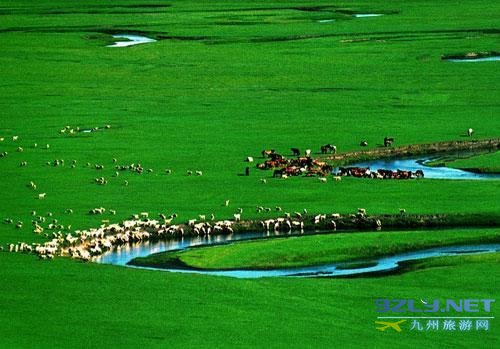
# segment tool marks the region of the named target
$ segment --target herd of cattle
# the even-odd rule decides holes
[[[352,167],[340,167],[336,175],[339,176],[350,176],[360,178],[390,179],[406,179],[423,178],[424,174],[422,170],[416,170],[415,172],[409,171],[398,170],[394,171],[385,169],[379,169],[375,171],[371,171],[370,168]]]
[[[311,157],[311,150],[307,149],[302,157],[299,148],[290,148],[292,155],[296,158],[288,158],[278,153],[273,149],[262,150],[261,155],[266,159],[263,163],[257,164],[257,168],[264,170],[273,170],[273,178],[286,178],[290,176],[296,176],[303,175],[307,177],[317,176],[322,177],[326,177],[333,174],[338,180],[342,176],[350,176],[360,178],[391,179],[406,179],[423,178],[424,174],[422,170],[412,171],[380,169],[373,171],[366,167],[341,167],[334,171],[333,165],[326,162],[324,159]],[[331,144],[327,144],[320,147],[321,154],[335,154],[337,151],[337,147]],[[384,147],[391,146],[394,139],[389,137],[384,137]]]

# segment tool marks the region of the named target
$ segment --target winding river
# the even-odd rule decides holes
[[[476,173],[468,171],[447,167],[432,167],[424,165],[429,161],[433,160],[436,158],[424,157],[419,157],[419,158],[376,160],[364,161],[348,166],[361,167],[368,167],[372,170],[382,169],[393,170],[391,171],[402,170],[410,171],[423,170],[425,178],[436,179],[472,180],[498,179],[500,178],[500,174],[494,173]]]
[[[111,264],[143,269],[168,271],[169,272],[189,273],[242,278],[283,277],[331,277],[357,275],[386,272],[397,270],[402,262],[436,257],[493,252],[500,252],[500,244],[487,244],[450,246],[433,248],[403,253],[371,260],[364,261],[366,266],[349,268],[349,263],[334,263],[330,264],[295,268],[260,270],[243,269],[227,270],[210,270],[140,267],[126,264],[135,257],[140,257],[159,252],[184,250],[191,247],[216,245],[236,241],[255,239],[265,239],[270,237],[268,233],[236,234],[226,235],[228,236],[200,237],[174,239],[166,241],[148,242],[140,244],[124,246],[110,251],[95,259],[94,262],[105,264]]]
[[[344,276],[386,272],[398,269],[401,262],[443,256],[500,251],[500,244],[491,244],[487,245],[470,245],[441,247],[409,252],[390,256],[382,257],[375,260],[363,261],[371,263],[359,268],[346,268],[345,263],[340,263],[297,268],[265,270],[206,270],[184,269],[160,269],[171,272],[192,273],[225,276],[239,278],[252,278],[285,276],[300,277]],[[308,235],[297,233],[270,233],[256,232],[252,233],[210,236],[186,237],[164,241],[149,241],[115,248],[94,259],[94,262],[138,268],[160,270],[156,268],[139,267],[128,265],[131,260],[137,257],[142,257],[158,252],[182,250],[197,246],[207,246],[232,242],[241,240],[260,239],[266,239],[278,236],[285,236]],[[405,159],[376,160],[357,163],[351,166],[368,167],[373,170],[380,168],[395,170],[424,170],[425,178],[444,179],[469,179],[480,180],[500,178],[500,174],[481,174],[445,167],[426,167],[424,163],[432,158],[421,158]]]

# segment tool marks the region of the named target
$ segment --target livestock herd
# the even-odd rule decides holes
[[[341,167],[335,172],[332,164],[327,163],[324,159],[311,157],[311,150],[306,148],[305,156],[301,156],[301,151],[297,148],[290,148],[292,155],[297,157],[289,159],[278,153],[273,149],[266,149],[261,152],[262,157],[267,158],[263,163],[257,164],[257,168],[264,170],[273,170],[273,178],[286,178],[290,176],[298,176],[303,175],[307,177],[318,176],[321,182],[326,182],[326,177],[331,174],[335,180],[339,181],[342,176],[350,176],[358,178],[397,179],[406,179],[423,178],[424,174],[422,170],[413,171],[380,169],[373,171],[369,168],[353,167]],[[331,144],[327,144],[320,147],[321,154],[336,154],[338,148]],[[393,137],[384,137],[384,147],[391,146],[394,141]],[[362,141],[361,146],[366,146],[368,142]]]
[[[398,170],[394,171],[385,169],[378,169],[375,171],[370,170],[368,167],[364,168],[360,167],[339,167],[339,171],[335,174],[338,176],[350,176],[358,178],[390,179],[406,179],[423,178],[425,173],[421,170],[417,170],[414,172],[410,171]]]
[[[309,229],[324,229],[337,230],[337,222],[348,220],[354,224],[364,224],[379,229],[382,225],[380,220],[367,216],[365,208],[359,208],[356,213],[343,216],[337,213],[308,216],[305,208],[303,212],[285,213],[283,217],[263,220],[259,222],[248,221],[240,222],[242,209],[238,209],[238,213],[234,213],[234,220],[215,221],[212,214],[210,220],[206,220],[204,215],[200,215],[200,222],[195,219],[191,219],[185,224],[172,224],[173,215],[168,219],[160,213],[161,220],[150,219],[148,212],[132,215],[131,219],[123,221],[119,224],[104,224],[99,228],[65,233],[61,231],[52,232],[50,240],[44,243],[34,243],[30,244],[23,242],[8,245],[8,251],[33,254],[44,260],[52,259],[56,256],[65,256],[84,261],[89,261],[113,249],[120,249],[125,245],[153,240],[162,240],[187,236],[195,236],[228,235],[234,232],[235,225],[249,225],[253,229],[259,227],[266,232],[290,232],[294,230],[303,232],[306,223]],[[107,210],[101,207],[90,210],[89,214],[101,214]],[[35,229],[43,230],[35,225]]]

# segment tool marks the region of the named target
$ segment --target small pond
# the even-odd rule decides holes
[[[154,39],[143,36],[138,35],[124,34],[117,34],[112,36],[115,38],[119,38],[129,39],[125,41],[117,41],[113,44],[111,45],[106,46],[108,47],[125,47],[130,46],[147,43],[156,42],[156,40]]]

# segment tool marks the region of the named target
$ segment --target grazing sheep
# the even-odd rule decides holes
[[[275,209],[277,211],[282,211],[282,208],[278,206],[276,206]]]
[[[246,162],[252,163],[254,161],[253,157],[247,157],[246,160]]]
[[[368,142],[365,140],[364,140],[360,142],[360,146],[364,147],[368,146]]]
[[[140,213],[141,217],[141,218],[146,219],[150,218],[149,217],[149,213],[147,212],[142,212]]]
[[[365,215],[366,215],[366,209],[362,208],[358,208],[358,213]]]
[[[228,207],[226,206],[229,206],[230,200],[225,200],[224,205],[224,206]]]
[[[330,223],[331,229],[335,230],[337,229],[337,225],[335,221],[333,220],[331,220]]]
[[[126,179],[124,182],[124,186],[128,186],[129,183]]]
[[[198,176],[202,176],[203,175],[202,171],[197,170],[196,172],[195,170],[195,174]]]
[[[172,170],[170,169],[165,169],[165,173],[168,174],[172,174]]]
[[[42,193],[38,194],[38,199],[44,199],[46,195],[46,193]]]
[[[0,137],[0,142],[3,142],[5,138],[4,137]]]
[[[468,138],[469,137],[471,137],[474,131],[472,128],[469,128],[467,131]]]
[[[65,210],[65,213],[70,214],[74,213],[73,212],[73,210],[69,208]]]
[[[237,208],[237,212],[241,214],[242,212],[243,214],[243,209],[241,208]]]
[[[212,222],[215,218],[215,216],[212,212],[210,215],[210,219]]]
[[[402,215],[406,213],[406,209],[399,209],[400,214]]]
[[[22,152],[25,150],[21,147],[18,147],[17,150],[17,152]]]
[[[12,140],[15,141],[17,141],[19,136],[12,136]]]
[[[152,170],[151,168],[146,171],[149,173],[153,173],[153,168]]]
[[[333,180],[336,181],[341,181],[342,179],[342,177],[340,176],[333,176]]]
[[[194,173],[192,171],[188,170],[186,174],[189,176],[190,176]]]
[[[311,155],[311,149],[306,149],[305,151],[305,155],[306,157],[310,157]]]
[[[49,149],[50,147],[50,145],[48,144],[46,144],[46,149]]]
[[[341,215],[337,213],[332,213],[331,216],[333,219],[340,219],[341,217]]]
[[[203,221],[206,220],[206,215],[198,215],[199,219]]]
[[[260,178],[260,182],[264,184],[268,183],[267,182],[267,180],[262,178],[261,180]]]
[[[233,215],[235,220],[236,221],[240,221],[241,217],[241,214],[235,214]]]
[[[327,178],[323,177],[321,177],[317,179],[322,183],[326,183],[327,182]]]

